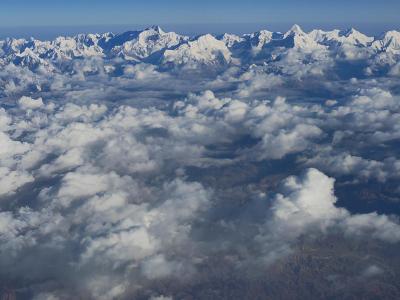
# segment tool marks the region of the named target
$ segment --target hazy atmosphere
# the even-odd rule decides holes
[[[59,35],[96,32],[122,32],[130,30],[139,30],[152,25],[159,25],[168,30],[190,35],[209,33],[223,33],[227,32],[242,34],[266,28],[275,31],[287,31],[294,23],[299,24],[308,31],[315,28],[328,29],[356,27],[366,33],[374,35],[384,31],[400,27],[400,22],[398,16],[400,9],[400,2],[395,0],[371,1],[354,0],[350,1],[340,0],[335,1],[307,0],[303,1],[291,0],[253,0],[245,1],[229,0],[210,1],[212,0],[194,1],[173,0],[169,1],[157,0],[153,1],[121,0],[110,1],[102,0],[86,0],[54,1],[46,0],[26,1],[3,0],[1,5],[0,16],[0,37],[20,37],[53,38]]]

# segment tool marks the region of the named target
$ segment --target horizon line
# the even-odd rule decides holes
[[[79,34],[96,33],[123,33],[129,31],[140,31],[153,26],[158,26],[168,32],[174,32],[190,36],[194,36],[208,33],[216,35],[217,34],[230,33],[240,35],[255,32],[262,30],[268,30],[274,32],[284,32],[297,24],[306,32],[316,29],[320,29],[325,31],[338,30],[345,30],[353,28],[367,35],[376,37],[385,32],[393,30],[400,30],[400,22],[396,23],[384,22],[355,22],[351,23],[345,22],[289,22],[264,22],[266,23],[256,22],[218,23],[206,22],[208,23],[162,23],[156,24],[152,23],[134,24],[101,24],[81,25],[77,24],[67,25],[42,25],[28,26],[28,25],[0,27],[0,38],[32,38],[46,40],[53,39],[59,36],[74,36]]]

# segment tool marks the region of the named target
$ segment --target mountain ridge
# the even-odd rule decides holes
[[[369,52],[371,56],[381,53],[400,54],[400,32],[394,30],[388,31],[377,37],[370,37],[354,29],[325,31],[316,29],[306,33],[299,25],[295,25],[285,33],[262,30],[242,35],[238,35],[226,33],[222,35],[205,34],[191,37],[172,32],[166,32],[160,26],[154,25],[141,30],[124,32],[117,35],[111,32],[99,33],[80,34],[73,36],[60,36],[52,40],[24,39],[8,38],[0,41],[0,65],[12,62],[17,65],[35,68],[40,65],[50,65],[79,58],[101,57],[108,60],[118,58],[135,63],[148,62],[174,68],[182,66],[192,68],[197,65],[220,66],[225,66],[237,61],[245,62],[268,58],[272,52],[294,49],[305,52],[322,51],[336,51],[343,48],[362,48]]]

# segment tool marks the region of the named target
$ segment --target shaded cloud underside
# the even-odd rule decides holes
[[[348,241],[371,242],[389,247],[398,247],[400,227],[396,216],[353,208],[364,207],[363,198],[353,198],[352,192],[367,190],[379,207],[379,201],[397,201],[400,164],[398,153],[400,110],[398,78],[399,56],[396,31],[375,40],[355,31],[305,34],[298,26],[285,34],[260,32],[240,37],[226,35],[218,38],[208,35],[192,39],[152,28],[140,33],[93,35],[63,38],[50,42],[11,40],[1,42],[0,83],[2,100],[0,114],[0,278],[24,297],[38,299],[68,299],[77,296],[87,299],[119,299],[140,295],[149,299],[172,299],[177,291],[154,288],[163,280],[176,280],[188,286],[200,278],[214,256],[239,272],[257,274],[296,252],[304,236],[314,241],[337,235]],[[361,278],[374,278],[384,273],[381,267],[371,264],[362,266],[357,275]],[[343,203],[352,198],[350,207],[343,207],[335,194],[336,189],[344,196]]]

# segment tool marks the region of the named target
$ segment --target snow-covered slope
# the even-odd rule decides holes
[[[323,46],[312,39],[313,38],[303,31],[299,25],[294,25],[289,31],[284,34],[281,40],[275,40],[275,42],[272,46],[283,46],[287,48],[291,48],[302,49],[307,50],[307,49],[311,50],[314,49],[323,48]]]
[[[177,34],[173,32],[166,33],[159,26],[153,26],[142,31],[120,34],[111,39],[106,44],[106,48],[110,49],[112,54],[116,56],[122,57],[125,59],[139,61],[144,59],[156,52],[173,47],[189,39],[188,38]]]
[[[140,31],[130,31],[119,34],[108,33],[100,34],[81,34],[71,37],[59,37],[51,41],[42,41],[35,39],[7,39],[0,41],[0,59],[1,65],[13,64],[32,69],[43,67],[47,70],[52,70],[69,65],[75,58],[84,59],[97,58],[116,63],[128,63],[132,64],[144,62],[160,66],[165,69],[172,68],[180,68],[193,69],[199,67],[219,68],[233,64],[247,64],[267,62],[279,58],[281,54],[288,53],[293,49],[298,53],[315,53],[315,50],[323,50],[333,57],[339,53],[346,53],[340,57],[354,57],[354,53],[363,49],[363,57],[377,55],[384,52],[390,55],[400,55],[400,33],[396,31],[389,31],[376,38],[370,37],[354,29],[325,31],[315,30],[307,33],[295,24],[287,33],[273,32],[264,30],[240,36],[228,33],[217,37],[207,34],[192,38],[172,32],[166,32],[156,25]]]
[[[245,40],[244,38],[234,34],[225,33],[225,34],[219,36],[218,39],[219,40],[223,41],[228,48],[229,48],[236,44]]]
[[[23,51],[14,55],[13,63],[17,65],[25,66],[31,68],[31,69],[35,69],[39,67],[45,67],[49,70],[53,69],[50,64],[46,60],[41,58],[38,54],[33,52],[30,48],[25,48]]]
[[[189,68],[194,68],[199,65],[204,66],[222,66],[230,63],[231,59],[231,53],[223,41],[218,40],[213,36],[209,34],[206,34],[185,42],[173,49],[168,49],[163,53],[161,61],[162,65],[185,66]]]
[[[389,31],[385,33],[381,36],[381,37],[373,42],[371,46],[374,49],[380,51],[391,52],[396,54],[400,54],[400,32],[396,31]]]
[[[365,35],[358,31],[353,28],[343,31],[339,30],[327,31],[318,30],[314,30],[308,34],[310,38],[311,38],[319,44],[324,45],[331,47],[339,47],[344,45],[351,46],[362,47],[366,47],[370,45],[374,39],[374,38]]]

